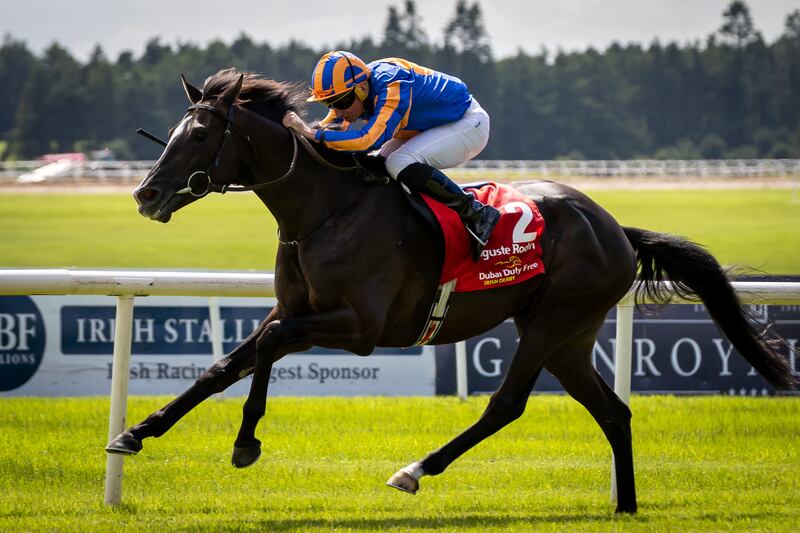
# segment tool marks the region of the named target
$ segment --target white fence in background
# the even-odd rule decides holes
[[[543,177],[572,176],[603,177],[625,176],[680,177],[771,177],[800,176],[800,159],[767,160],[757,159],[751,160],[472,160],[459,167],[458,173],[539,175]],[[151,161],[88,161],[80,162],[64,160],[46,164],[40,161],[22,161],[0,162],[0,183],[20,183],[90,181],[105,183],[141,181],[155,162]]]
[[[28,183],[53,182],[58,183],[88,180],[103,183],[117,183],[140,182],[156,161],[78,161],[60,160],[53,162],[31,161],[22,161],[0,162],[0,183]]]
[[[274,296],[274,274],[128,271],[87,271],[59,270],[0,270],[0,295],[55,295],[76,294],[117,296],[116,323],[114,343],[109,428],[109,441],[125,429],[125,421],[131,350],[134,297],[151,295],[222,296]],[[627,404],[630,398],[633,318],[633,292],[619,302],[617,309],[615,368],[615,391]],[[800,305],[800,283],[764,282],[738,282],[733,285],[745,303]],[[112,506],[121,502],[123,456],[109,454],[107,458],[105,494],[105,503]],[[456,349],[459,395],[466,398],[466,351],[462,344]],[[210,302],[211,327],[214,351],[221,350],[219,308],[213,298]],[[616,500],[616,484],[612,462],[612,500]]]
[[[617,176],[645,176],[664,177],[668,176],[715,177],[750,177],[795,176],[800,175],[800,159],[788,159],[784,160],[562,160],[471,160],[459,169],[478,172],[495,172],[528,174],[532,173],[544,176],[581,176],[594,177]]]

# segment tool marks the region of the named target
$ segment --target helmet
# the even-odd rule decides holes
[[[312,73],[311,80],[311,95],[306,101],[313,102],[325,100],[338,95],[342,95],[355,87],[359,84],[368,80],[370,75],[370,69],[362,60],[350,52],[340,51],[332,51],[325,54],[318,62]]]

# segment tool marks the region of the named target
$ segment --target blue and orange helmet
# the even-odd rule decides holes
[[[313,70],[311,78],[311,95],[306,101],[313,102],[328,100],[334,97],[343,95],[351,90],[359,84],[368,80],[370,76],[370,69],[362,60],[350,52],[342,51],[331,51],[322,56]]]

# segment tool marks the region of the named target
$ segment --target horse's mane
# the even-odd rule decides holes
[[[306,110],[305,94],[306,90],[302,83],[279,82],[251,72],[242,72],[234,68],[227,68],[219,71],[206,79],[203,88],[203,98],[218,96],[237,81],[240,74],[244,74],[242,88],[235,103],[267,118],[280,123],[283,116],[287,111],[293,111],[302,116]]]
[[[202,92],[202,99],[220,95],[229,87],[237,82],[240,74],[244,74],[242,88],[235,103],[264,117],[280,124],[284,115],[288,111],[293,111],[303,117],[306,113],[306,96],[308,89],[304,84],[295,82],[281,82],[250,72],[243,72],[233,68],[227,68],[219,71],[206,79]],[[316,150],[322,153],[327,159],[337,164],[348,166],[353,165],[353,158],[350,153],[333,150],[321,145],[315,145]]]

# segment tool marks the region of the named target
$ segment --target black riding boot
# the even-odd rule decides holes
[[[480,255],[500,217],[499,211],[491,206],[485,205],[479,201],[471,194],[466,192],[438,169],[421,163],[413,163],[399,172],[398,179],[413,191],[418,192],[423,192],[452,209],[458,214],[472,238],[472,257],[476,262],[480,259]]]

